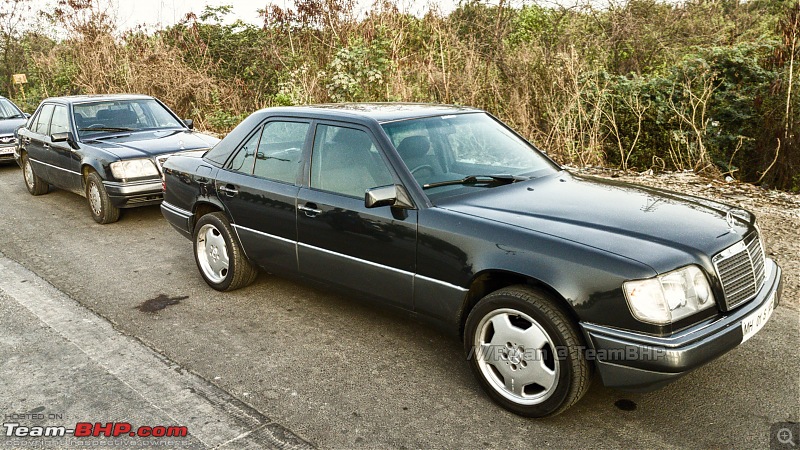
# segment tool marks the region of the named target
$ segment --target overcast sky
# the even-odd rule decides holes
[[[206,5],[216,6],[233,5],[233,16],[245,22],[259,25],[263,22],[258,18],[257,10],[262,9],[269,4],[275,4],[284,8],[293,5],[292,0],[234,0],[110,0],[117,14],[118,23],[122,29],[131,28],[143,23],[154,27],[171,25],[179,21],[190,11],[198,14],[203,11]],[[415,12],[425,9],[429,2],[425,0],[407,0],[399,2],[406,11]],[[433,0],[436,4],[448,11],[452,9],[458,0]],[[368,8],[373,0],[356,0],[360,9]]]
[[[284,8],[293,5],[292,0],[144,0],[101,0],[111,3],[117,14],[118,23],[122,29],[131,28],[141,24],[146,24],[153,28],[160,26],[169,26],[179,21],[190,11],[199,14],[206,5],[216,6],[233,5],[233,17],[249,23],[261,25],[262,21],[258,17],[257,10],[262,9],[269,4],[275,4]],[[435,5],[441,12],[450,13],[460,0],[396,0],[395,3],[404,11],[420,15],[429,9],[430,5]],[[560,5],[569,6],[579,3],[590,2],[597,5],[616,0],[505,0],[507,4],[518,7],[525,2],[530,3],[534,2],[545,5]],[[356,0],[359,10],[366,10],[371,6],[374,0]],[[497,4],[498,0],[488,0],[489,3]]]
[[[144,24],[148,30],[154,30],[170,26],[180,21],[190,12],[200,15],[207,5],[214,6],[232,5],[232,13],[229,17],[230,22],[237,19],[259,26],[264,22],[259,19],[258,10],[272,4],[285,8],[293,6],[293,0],[95,0],[105,10],[111,13],[116,19],[121,32]],[[445,14],[452,12],[461,0],[392,0],[402,11],[421,16],[433,7]],[[517,7],[534,3],[545,6],[558,7],[570,7],[580,4],[590,4],[595,7],[606,6],[610,3],[622,3],[627,0],[503,0],[507,6]],[[52,10],[58,0],[34,0],[31,12],[35,14],[43,10]],[[357,6],[356,14],[366,12],[376,0],[354,0]],[[0,1],[0,12],[5,12],[10,4]],[[496,4],[501,0],[480,0],[490,4]],[[674,3],[682,0],[661,0]],[[58,36],[58,29],[53,31]]]
[[[147,24],[153,26],[161,25],[166,26],[173,24],[179,21],[189,12],[201,13],[206,5],[218,6],[227,5],[233,5],[234,16],[252,24],[260,23],[257,13],[258,8],[263,10],[268,1],[264,0],[132,0],[124,1],[112,0],[116,6],[119,25],[123,28],[130,28],[140,24]],[[277,4],[281,5],[284,0],[280,0]]]

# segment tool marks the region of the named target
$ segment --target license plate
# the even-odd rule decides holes
[[[6,148],[0,148],[0,155],[11,154],[15,153],[14,152],[14,147],[8,147]]]
[[[775,293],[773,293],[769,300],[757,310],[742,320],[741,324],[743,336],[742,343],[746,341],[763,328],[763,327],[770,318],[774,310]]]

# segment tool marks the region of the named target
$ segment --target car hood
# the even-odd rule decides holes
[[[0,136],[13,135],[15,131],[21,126],[26,125],[27,119],[25,118],[16,118],[12,119],[6,119],[0,120]]]
[[[115,135],[101,139],[85,139],[84,143],[111,153],[122,159],[150,157],[162,154],[189,150],[206,149],[211,147],[217,143],[219,139],[198,132],[175,130],[154,130]]]
[[[648,265],[658,272],[671,270],[682,264],[696,262],[699,258],[706,262],[715,254],[740,240],[754,225],[754,216],[746,211],[708,200],[657,189],[561,172],[544,178],[493,188],[488,188],[482,192],[451,199],[439,206],[454,211],[556,236],[623,256]],[[728,212],[732,212],[732,227],[726,219]]]

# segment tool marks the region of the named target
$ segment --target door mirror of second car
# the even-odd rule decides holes
[[[29,113],[23,112],[23,116],[27,119],[29,119],[31,116],[31,114]]]
[[[187,128],[191,130],[192,129],[194,128],[192,119],[183,119],[183,122]]]
[[[414,209],[413,203],[403,185],[389,185],[387,186],[377,187],[368,189],[365,194],[365,206],[368,208],[375,208],[385,206],[389,206],[402,209]]]
[[[77,149],[79,148],[76,141],[73,138],[70,132],[66,131],[66,132],[55,133],[51,135],[51,142],[56,143],[65,142],[69,144],[72,149]]]

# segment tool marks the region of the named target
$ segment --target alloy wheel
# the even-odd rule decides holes
[[[478,365],[482,374],[494,390],[510,401],[522,405],[535,405],[547,400],[557,388],[559,373],[559,362],[553,340],[541,325],[525,313],[514,309],[505,308],[494,310],[482,318],[478,326],[473,348],[477,351]]]

